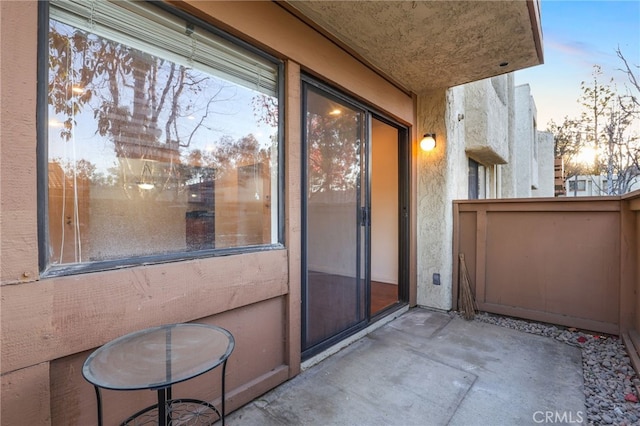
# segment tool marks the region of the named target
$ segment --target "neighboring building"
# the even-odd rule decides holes
[[[464,109],[455,117],[464,126],[465,152],[469,159],[469,184],[468,199],[507,198],[553,197],[553,138],[550,133],[537,130],[537,111],[528,85],[515,86],[512,73],[477,82],[471,83],[452,89],[453,96],[458,96],[464,99]]]
[[[609,189],[606,175],[579,175],[570,177],[565,180],[565,193],[561,195],[569,197],[592,196],[604,196],[608,195]],[[640,179],[634,178],[630,183],[628,192],[631,192],[640,189]],[[617,182],[617,175],[613,175],[612,189],[615,193],[618,187]],[[617,196],[622,194],[613,194]]]
[[[96,404],[92,387],[81,377],[82,364],[92,350],[123,334],[160,324],[194,321],[222,325],[234,334],[237,344],[227,367],[228,410],[236,408],[300,373],[302,362],[409,306],[452,308],[452,199],[547,196],[549,136],[536,131],[535,107],[527,86],[514,87],[512,71],[543,63],[538,1],[482,2],[256,2],[182,1],[170,2],[40,1],[0,2],[2,52],[1,263],[2,424],[95,424]],[[105,403],[106,424],[116,423],[154,398],[153,392],[108,393]],[[209,402],[220,396],[206,379],[180,389]],[[422,153],[417,144],[425,133],[436,133],[436,149]]]
[[[549,132],[536,131],[537,151],[537,168],[538,182],[537,187],[532,187],[532,197],[555,197],[555,170],[554,147],[554,141],[553,134]]]

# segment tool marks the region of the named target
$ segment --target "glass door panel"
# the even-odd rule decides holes
[[[306,180],[304,185],[306,226],[304,227],[305,257],[303,264],[303,351],[339,335],[366,319],[365,298],[365,278],[363,274],[363,234],[360,226],[366,223],[366,211],[362,191],[363,154],[362,149],[366,116],[363,111],[305,83],[304,89],[305,111],[305,142]]]

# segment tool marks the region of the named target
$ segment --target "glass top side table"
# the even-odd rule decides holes
[[[98,404],[98,424],[102,426],[102,407],[100,389],[121,390],[156,390],[158,394],[158,403],[137,412],[124,421],[121,425],[139,424],[142,417],[151,415],[157,410],[157,425],[169,425],[179,418],[183,421],[189,415],[205,419],[204,411],[212,412],[224,426],[225,404],[225,379],[226,363],[235,346],[234,337],[226,330],[216,326],[190,323],[165,325],[146,329],[125,335],[110,342],[99,348],[88,357],[83,366],[83,377],[94,386]],[[193,399],[172,399],[171,390],[172,385],[191,379],[212,370],[222,364],[221,393],[221,410],[207,402]]]

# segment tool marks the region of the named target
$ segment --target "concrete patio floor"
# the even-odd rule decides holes
[[[227,416],[227,424],[232,426],[307,425],[492,425],[579,424],[586,421],[582,366],[580,349],[551,339],[480,322],[466,321],[453,314],[414,308],[301,373],[289,381]]]

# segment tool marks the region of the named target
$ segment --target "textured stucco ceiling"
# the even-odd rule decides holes
[[[293,0],[285,3],[285,7],[329,36],[403,88],[417,94],[435,88],[449,87],[540,64],[542,56],[537,3],[524,0],[496,1],[355,1]]]

